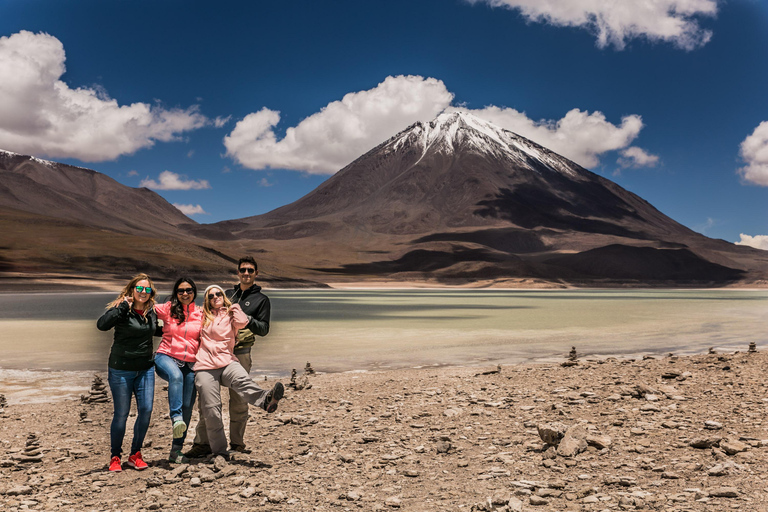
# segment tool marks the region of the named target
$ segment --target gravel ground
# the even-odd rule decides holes
[[[450,368],[314,375],[308,377],[311,389],[289,389],[276,414],[268,415],[253,406],[246,438],[251,454],[235,454],[229,459],[194,459],[189,465],[172,465],[166,461],[171,439],[164,384],[159,378],[152,423],[143,453],[151,467],[141,472],[126,468],[120,473],[107,472],[112,403],[85,403],[78,400],[6,405],[0,417],[0,510],[238,510],[345,511],[350,510],[465,511],[569,510],[768,511],[768,395],[764,376],[768,353],[740,353],[658,357],[635,360],[580,360],[575,366],[527,364],[482,368]],[[195,412],[188,440],[192,439],[197,416]],[[132,415],[124,447],[130,444]]]

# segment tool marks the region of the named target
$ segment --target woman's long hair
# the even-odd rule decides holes
[[[143,280],[148,281],[152,290],[143,313],[143,317],[146,318],[149,312],[153,310],[155,302],[154,298],[156,294],[156,289],[150,277],[147,274],[141,273],[132,278],[126,286],[125,286],[116,299],[107,304],[107,309],[118,306],[126,297],[133,297],[133,291],[137,283]]]
[[[207,326],[215,318],[211,310],[210,301],[207,296],[209,292],[218,289],[222,293],[224,301],[224,307],[227,308],[231,307],[232,303],[227,297],[223,289],[217,285],[212,285],[206,293],[206,295],[204,298],[204,303],[203,310],[204,314],[203,327]]]
[[[183,304],[178,300],[178,290],[181,284],[187,282],[193,290],[193,303],[197,295],[197,288],[195,283],[192,279],[185,277],[181,277],[175,282],[171,297],[171,301],[170,316],[176,320],[180,324],[186,320]]]

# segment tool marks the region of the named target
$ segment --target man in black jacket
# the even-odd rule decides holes
[[[265,336],[269,333],[271,306],[268,297],[261,292],[261,287],[255,284],[255,279],[258,274],[257,265],[253,257],[247,256],[240,259],[238,263],[238,272],[239,284],[226,292],[228,298],[233,304],[238,303],[249,318],[249,324],[238,332],[234,353],[245,370],[249,373],[252,367],[251,350],[257,336]],[[247,452],[244,440],[244,435],[249,415],[248,403],[243,400],[235,393],[229,393],[230,437],[230,448],[235,451]],[[208,442],[205,422],[201,414],[200,420],[196,428],[196,435],[193,446],[187,454],[188,457],[200,457],[211,453]]]

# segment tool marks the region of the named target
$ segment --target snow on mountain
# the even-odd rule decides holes
[[[426,123],[418,122],[396,135],[384,144],[395,150],[417,143],[421,148],[423,158],[430,150],[445,154],[453,154],[460,150],[467,151],[474,150],[494,155],[500,158],[505,158],[518,165],[530,165],[537,172],[545,169],[574,177],[578,174],[572,162],[523,137],[495,125],[469,113],[460,111],[441,114],[431,122]]]

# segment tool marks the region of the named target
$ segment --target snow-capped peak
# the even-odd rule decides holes
[[[556,172],[573,176],[578,173],[568,160],[514,133],[504,129],[473,114],[462,110],[444,111],[429,123],[418,123],[394,137],[391,143],[394,148],[413,143],[416,138],[421,146],[422,158],[430,149],[444,153],[454,153],[459,146],[465,148],[473,147],[480,151],[497,155],[530,166],[531,160],[535,160],[538,165],[533,166],[536,172],[543,167]]]

